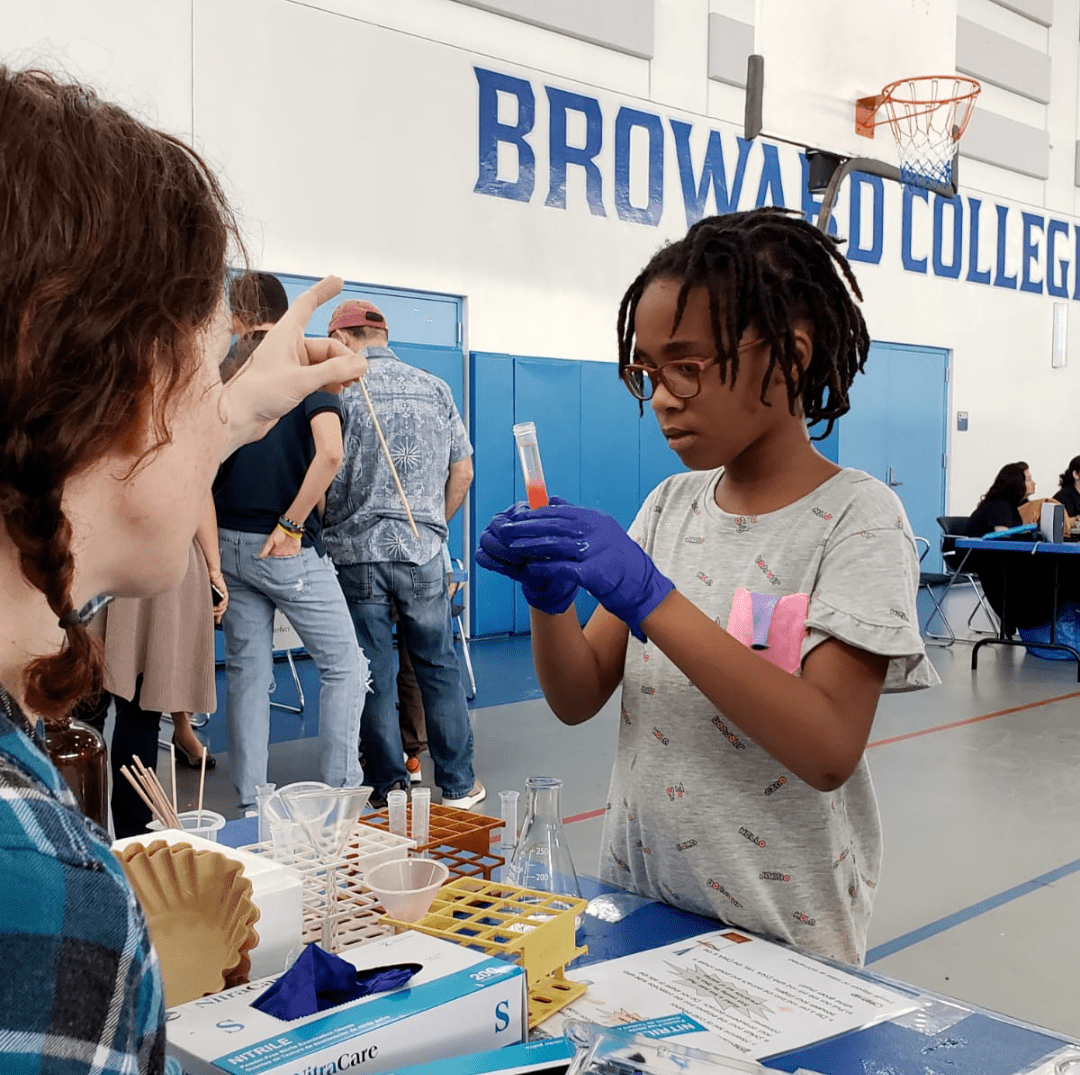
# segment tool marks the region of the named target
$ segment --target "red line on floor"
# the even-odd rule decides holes
[[[981,715],[868,743],[867,748],[884,746],[927,735],[957,728],[1054,703],[1080,698],[1080,691],[1078,691]],[[607,811],[603,808],[563,818],[563,824],[579,822],[599,817]]]
[[[586,812],[563,818],[563,823],[566,824],[589,820],[601,816],[606,812],[605,808],[602,808]]]
[[[1080,698],[1080,690],[1065,695],[1048,698],[1043,700],[1012,707],[981,715],[868,743],[867,748],[888,745],[926,735],[952,729],[1003,716],[1063,701]]]

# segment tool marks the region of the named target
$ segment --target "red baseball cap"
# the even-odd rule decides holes
[[[386,319],[380,310],[372,303],[362,300],[347,300],[339,305],[333,312],[327,331],[328,335],[339,329],[368,326],[380,328],[388,330]]]

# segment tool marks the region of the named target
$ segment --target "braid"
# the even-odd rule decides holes
[[[864,319],[852,296],[862,301],[862,294],[837,241],[791,211],[777,207],[705,218],[692,226],[684,238],[661,249],[629,287],[620,305],[618,321],[620,369],[633,360],[634,314],[646,285],[659,278],[681,280],[674,325],[681,320],[691,288],[706,287],[721,382],[735,381],[739,368],[738,341],[749,326],[755,326],[770,348],[770,359],[761,383],[761,399],[764,404],[770,379],[778,367],[784,376],[791,414],[799,401],[808,423],[827,422],[825,431],[815,439],[827,438],[836,420],[848,411],[851,382],[866,363],[870,342]],[[794,328],[800,320],[813,325],[813,352],[805,370],[798,361]]]
[[[13,71],[0,64],[0,517],[0,547],[9,540],[26,583],[40,592],[58,620],[74,612],[72,588],[76,567],[72,521],[64,514],[63,493],[71,479],[110,456],[133,459],[132,471],[169,439],[173,406],[197,375],[196,338],[222,305],[228,247],[240,238],[220,186],[200,157],[174,137],[151,130],[82,86],[64,83],[45,71]],[[27,709],[51,720],[63,720],[74,702],[101,683],[101,646],[81,624],[66,625],[66,641],[60,652],[31,660],[22,672]]]
[[[71,588],[74,575],[74,560],[70,548],[72,528],[62,509],[63,481],[55,479],[58,472],[68,472],[70,468],[57,460],[53,447],[32,450],[29,439],[22,435],[10,448],[3,462],[3,472],[15,479],[4,491],[3,503],[5,527],[19,553],[20,566],[25,579],[44,594],[58,619],[73,610]],[[59,653],[31,661],[25,672],[24,684],[27,706],[51,723],[64,723],[76,698],[100,691],[103,671],[103,653],[100,641],[89,634],[85,626],[77,623],[67,628],[67,643]]]

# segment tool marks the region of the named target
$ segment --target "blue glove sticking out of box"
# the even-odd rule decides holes
[[[406,984],[423,967],[416,963],[407,963],[359,971],[349,962],[323,950],[313,943],[307,946],[290,968],[253,1002],[252,1006],[281,1020],[293,1020],[325,1010],[371,994],[389,991]]]
[[[493,519],[482,536],[476,562],[522,582],[524,595],[532,606],[549,613],[565,611],[574,597],[571,587],[582,586],[610,612],[625,622],[636,638],[646,640],[640,624],[675,587],[611,515],[553,499],[550,505],[530,512],[519,503]]]

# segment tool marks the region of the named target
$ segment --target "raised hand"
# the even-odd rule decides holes
[[[367,370],[367,359],[329,338],[307,339],[303,333],[316,308],[340,293],[344,282],[338,277],[326,277],[301,294],[291,305],[283,317],[272,327],[246,363],[225,387],[230,431],[225,454],[231,454],[238,446],[263,437],[279,418],[297,405],[308,395],[320,389],[335,391],[358,380]]]

